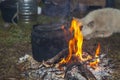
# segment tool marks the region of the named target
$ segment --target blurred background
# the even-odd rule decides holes
[[[88,14],[90,11],[94,10],[108,7],[113,8],[120,9],[120,0],[0,0],[0,61],[0,80],[25,80],[25,79],[21,77],[20,72],[17,68],[16,66],[18,59],[22,56],[26,54],[33,55],[36,60],[41,61],[35,56],[42,56],[40,55],[36,55],[36,50],[40,54],[37,41],[39,41],[39,39],[43,38],[42,33],[39,34],[39,33],[38,29],[34,27],[40,27],[38,26],[44,25],[44,29],[43,27],[39,29],[40,30],[43,32],[47,30],[45,29],[54,30],[54,27],[51,27],[51,25],[56,26],[68,23],[67,26],[69,25],[69,21],[73,18],[71,17],[76,17],[81,18]],[[103,48],[102,47],[104,53],[109,53],[108,56],[109,57],[115,60],[112,61],[113,64],[117,65],[115,69],[115,71],[117,72],[113,73],[113,79],[110,80],[119,80],[120,78],[120,52],[119,47],[120,49],[120,44],[118,44],[120,40],[119,36],[120,36],[119,34],[116,34],[112,36],[113,37],[102,39],[93,39],[87,42],[86,40],[86,44],[96,44],[97,42],[101,42],[101,45],[104,45]],[[115,55],[113,54],[117,54],[117,56]],[[53,36],[53,35],[54,34],[50,35]],[[58,30],[60,29],[59,27]],[[36,35],[41,35],[39,36]],[[114,46],[113,44],[114,41]],[[57,51],[55,48],[54,49]]]

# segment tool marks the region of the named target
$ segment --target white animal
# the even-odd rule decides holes
[[[111,8],[105,8],[101,9],[95,10],[87,14],[84,18],[80,19],[75,18],[77,19],[75,20],[79,20],[77,21],[82,22],[83,26],[82,30],[83,36],[86,38],[84,39],[88,39],[98,37],[108,37],[112,35],[113,33],[120,32],[120,10]]]

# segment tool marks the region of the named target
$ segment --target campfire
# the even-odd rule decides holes
[[[96,75],[95,71],[100,72],[105,71],[99,68],[100,58],[100,43],[98,43],[98,45],[94,54],[94,56],[89,54],[89,53],[83,51],[82,47],[83,43],[83,36],[81,31],[82,25],[82,23],[78,22],[78,21],[74,19],[71,21],[71,25],[69,29],[70,37],[69,41],[68,42],[68,48],[64,49],[57,54],[57,55],[50,59],[46,61],[40,62],[36,62],[32,57],[27,55],[24,58],[27,59],[25,60],[30,62],[30,66],[26,68],[27,67],[22,67],[22,71],[25,71],[31,76],[35,78],[34,79],[46,80],[50,79],[51,80],[83,80],[103,80],[100,78],[96,77]],[[25,70],[29,69],[33,69],[31,72]],[[66,33],[66,29],[65,31],[64,26],[62,26],[62,30],[63,28]],[[23,58],[21,58],[19,64],[23,59]],[[21,68],[20,65],[19,67]],[[101,58],[103,58],[102,56]]]
[[[68,44],[69,48],[68,46],[69,52],[69,53],[66,58],[63,58],[60,62],[59,64],[64,64],[76,61],[79,62],[83,63],[83,62],[91,60],[95,59],[94,60],[93,62],[89,62],[89,64],[92,68],[96,68],[98,66],[99,60],[100,46],[100,44],[98,44],[98,48],[96,50],[95,56],[93,57],[90,55],[86,55],[85,52],[82,51],[83,37],[81,30],[80,32],[82,24],[83,23],[79,23],[77,20],[73,19],[71,23],[71,26],[69,30],[72,36],[73,33],[73,37],[69,40],[69,46]],[[72,58],[72,57],[75,57],[73,61]]]

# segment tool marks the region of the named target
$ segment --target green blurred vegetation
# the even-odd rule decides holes
[[[7,27],[5,27],[5,23],[6,24],[3,20],[1,16],[1,12],[0,14],[0,23],[1,21],[0,26],[0,44],[8,45],[12,45],[18,42],[30,42],[30,34],[31,30],[30,26],[27,26],[27,28],[25,32],[22,28],[22,27],[14,25],[15,24],[9,23],[9,26]]]
[[[30,42],[31,38],[30,40],[32,28],[33,24],[29,23],[30,24],[24,24],[24,23],[19,25],[19,22],[18,25],[15,25],[11,23],[10,22],[8,27],[5,27],[5,23],[6,24],[3,20],[1,16],[1,12],[0,14],[0,44],[5,44],[3,45],[9,46],[14,44],[18,42],[20,43],[23,42]],[[46,16],[42,15],[39,15],[38,19],[37,17],[37,21],[36,24],[47,24],[52,23],[60,21],[59,20],[57,17],[53,18]]]

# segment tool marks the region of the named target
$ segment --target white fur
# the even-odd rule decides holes
[[[112,35],[113,33],[120,32],[120,10],[111,8],[105,8],[101,9],[95,10],[89,13],[84,18],[80,19],[78,19],[81,23],[82,21],[83,26],[82,30],[83,36],[87,39],[93,38],[96,37],[108,37]]]

